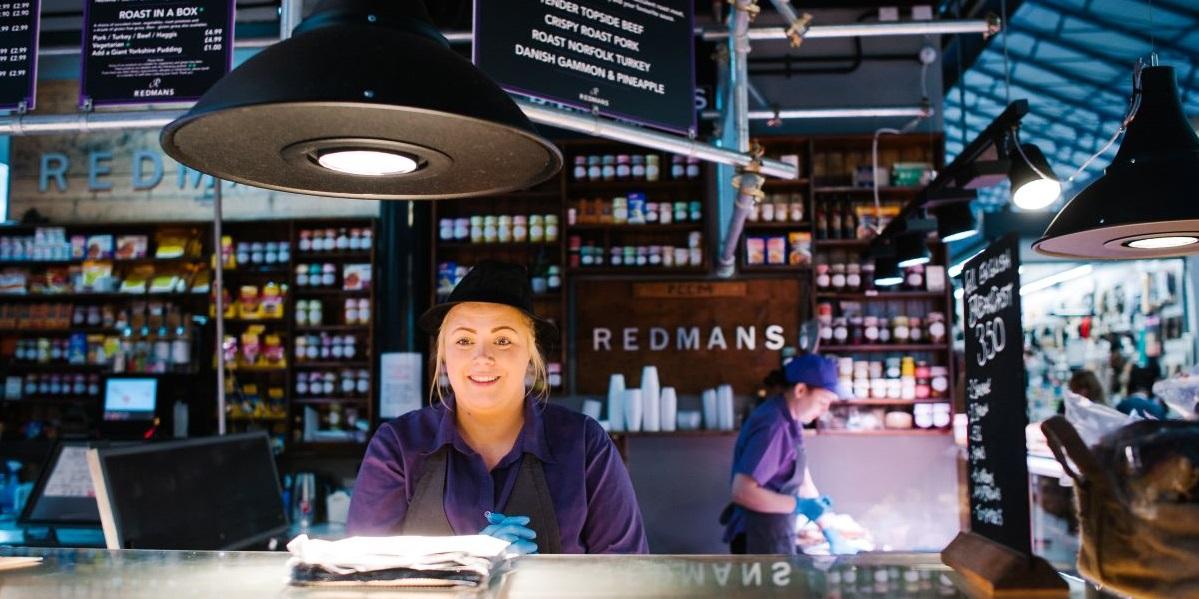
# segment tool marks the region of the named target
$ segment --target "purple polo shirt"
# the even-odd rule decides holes
[[[460,437],[453,412],[440,404],[408,413],[382,425],[372,439],[360,468],[349,511],[347,530],[351,535],[396,535],[415,493],[416,479],[427,456],[450,444],[444,501],[445,512],[456,535],[476,534],[487,525],[484,513],[506,504],[515,484],[522,456],[526,451],[541,460],[554,507],[564,553],[648,553],[641,513],[626,469],[613,442],[594,419],[559,405],[528,401],[525,410],[525,423],[512,449],[489,474],[481,457]]]
[[[803,451],[803,425],[793,417],[783,396],[773,396],[757,407],[743,425],[735,445],[731,479],[737,474],[744,474],[751,477],[762,487],[777,493],[795,474],[797,451]],[[733,536],[744,531],[745,523],[745,510],[739,506],[734,506],[733,515],[725,530],[724,541],[729,542]]]

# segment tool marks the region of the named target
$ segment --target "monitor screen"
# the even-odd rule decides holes
[[[106,380],[104,397],[103,420],[110,421],[152,420],[155,413],[158,380],[154,378],[110,378]]]
[[[97,496],[106,544],[109,548],[211,550],[244,548],[285,532],[288,526],[275,461],[267,435],[261,432],[163,443],[155,443],[126,448],[101,449],[89,451],[89,465],[97,485]]]
[[[100,525],[100,518],[86,455],[88,447],[83,444],[62,444],[52,454],[20,517],[20,523],[33,525],[95,527]]]

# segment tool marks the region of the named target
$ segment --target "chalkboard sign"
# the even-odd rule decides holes
[[[40,2],[35,0],[20,2],[0,2],[0,108],[32,110],[35,106],[35,93],[37,74],[37,62]]]
[[[594,111],[601,114],[683,133],[695,130],[693,3],[689,0],[474,0],[474,61],[486,74],[510,91]]]
[[[1018,240],[1014,235],[1009,235],[989,247],[967,263],[962,272],[964,289],[966,400],[968,419],[968,472],[972,531],[1026,555],[1031,551],[1025,432],[1027,419],[1021,319]]]
[[[82,107],[122,104],[176,103],[196,100],[231,69],[233,53],[234,0],[87,0],[85,5],[80,103]]]

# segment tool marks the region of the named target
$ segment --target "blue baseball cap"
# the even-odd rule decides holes
[[[810,387],[822,388],[833,392],[841,399],[854,399],[854,394],[852,389],[842,383],[838,375],[837,363],[834,359],[813,354],[805,354],[794,357],[783,366],[784,377],[789,384],[793,385],[802,383]]]

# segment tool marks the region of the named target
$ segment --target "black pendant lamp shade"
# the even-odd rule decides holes
[[[937,222],[938,237],[943,244],[968,238],[977,234],[977,224],[969,202],[962,201],[944,205],[936,208],[934,212]]]
[[[883,256],[875,258],[875,269],[873,282],[876,287],[891,287],[898,285],[904,281],[903,273],[898,265],[897,257],[891,256]]]
[[[924,264],[930,261],[931,255],[927,246],[924,233],[913,232],[899,235],[896,240],[897,266],[905,268]]]
[[[538,135],[514,101],[469,61],[455,53],[429,20],[423,3],[418,0],[323,0],[289,39],[266,48],[216,83],[185,116],[165,126],[160,139],[165,152],[181,163],[220,178],[259,187],[306,194],[362,199],[434,199],[470,197],[528,188],[557,173],[563,161],[558,148]]]
[[[1175,256],[1199,251],[1199,140],[1184,115],[1179,101],[1173,67],[1155,66],[1144,68],[1141,73],[1141,101],[1117,154],[1105,173],[1070,201],[1056,216],[1034,248],[1042,254],[1072,258],[1129,259]]]
[[[1061,193],[1061,184],[1041,150],[1035,144],[1021,144],[1020,149],[1011,156],[1011,166],[1009,176],[1013,203],[1019,208],[1027,210],[1040,210],[1046,208],[1058,199]]]

